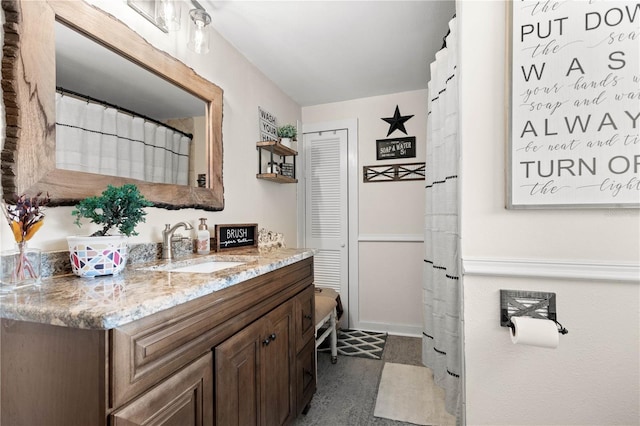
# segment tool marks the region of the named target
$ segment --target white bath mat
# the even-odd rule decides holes
[[[446,426],[455,425],[455,417],[447,413],[444,408],[444,390],[435,385],[431,370],[425,367],[391,363],[385,363],[378,390],[374,416],[421,425],[431,425]]]

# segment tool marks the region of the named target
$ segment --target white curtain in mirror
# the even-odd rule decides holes
[[[61,169],[137,179],[149,182],[188,185],[190,138],[169,128],[103,105],[56,93],[56,167]]]

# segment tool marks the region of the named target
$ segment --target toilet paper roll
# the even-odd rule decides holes
[[[511,329],[511,339],[514,344],[518,344],[535,346],[549,348],[557,348],[559,343],[559,335],[556,323],[550,320],[527,317],[519,317],[511,317],[511,321],[515,327]]]

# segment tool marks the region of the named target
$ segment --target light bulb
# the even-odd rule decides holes
[[[199,21],[195,23],[197,27],[195,31],[194,40],[194,50],[198,53],[202,53],[204,41],[204,36],[203,32],[204,24]]]
[[[204,54],[209,52],[209,31],[208,26],[211,22],[211,18],[206,11],[199,9],[192,9],[190,13],[192,24],[190,27],[190,32],[188,45],[189,49],[199,54]]]
[[[161,0],[156,3],[156,19],[159,25],[165,27],[169,31],[176,31],[180,29],[181,11],[181,4],[177,1]]]

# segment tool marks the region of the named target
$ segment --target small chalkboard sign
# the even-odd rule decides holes
[[[216,251],[221,251],[234,248],[247,247],[257,247],[258,242],[257,239],[258,237],[257,224],[223,224],[221,225],[215,225]]]
[[[377,160],[397,159],[404,158],[412,158],[416,157],[416,137],[400,137],[402,138],[397,138],[376,140],[377,154]]]

